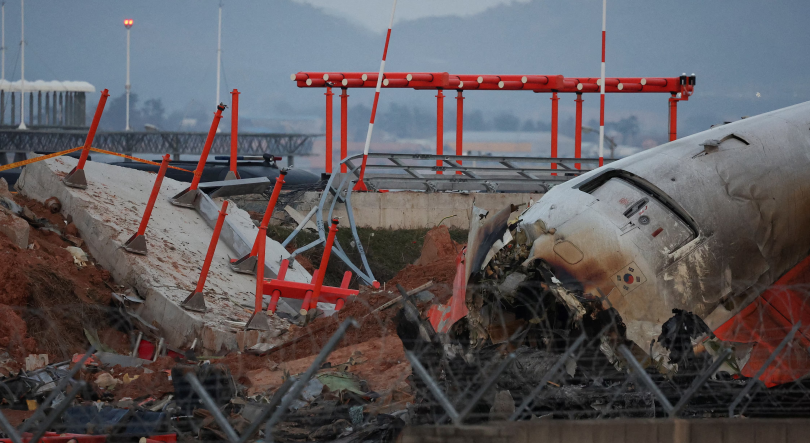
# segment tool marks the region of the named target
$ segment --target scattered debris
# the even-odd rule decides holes
[[[30,354],[25,360],[25,371],[34,371],[43,368],[48,365],[48,354]]]
[[[68,252],[70,252],[73,257],[74,263],[81,268],[87,265],[89,258],[87,254],[81,249],[77,247],[73,246],[69,246],[65,248]]]
[[[61,213],[62,205],[58,198],[54,197],[50,197],[44,201],[44,205],[52,214]],[[76,235],[71,232],[70,235]],[[74,228],[75,230],[75,225]]]

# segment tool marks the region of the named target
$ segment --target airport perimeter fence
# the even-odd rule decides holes
[[[441,302],[429,288],[415,292],[380,290],[372,297],[359,297],[348,311],[306,322],[301,318],[288,320],[301,324],[295,336],[280,340],[272,348],[223,357],[186,354],[170,370],[154,369],[158,376],[141,375],[141,397],[113,400],[115,390],[135,382],[125,378],[126,367],[101,364],[95,345],[69,362],[0,379],[0,429],[14,443],[45,441],[67,443],[64,433],[80,442],[89,434],[158,440],[175,433],[178,439],[227,442],[319,440],[364,441],[392,441],[405,426],[428,424],[473,424],[542,419],[566,420],[632,418],[709,418],[732,417],[797,418],[810,416],[810,386],[804,378],[808,352],[800,318],[785,318],[779,324],[763,309],[747,309],[744,322],[733,323],[721,332],[725,336],[748,337],[749,342],[724,342],[695,315],[677,311],[656,340],[645,349],[626,339],[627,326],[612,309],[574,311],[558,299],[549,299],[539,286],[526,285],[511,293],[488,299],[486,284],[467,293],[483,293],[480,311],[455,323],[447,333],[436,333],[428,317],[430,306]],[[12,426],[7,416],[32,408],[22,425]],[[770,299],[770,304],[795,300],[788,290]],[[276,384],[261,385],[261,371],[278,378]],[[167,379],[171,379],[173,393],[159,395]],[[102,386],[101,375],[107,373],[118,381]],[[113,325],[124,331],[128,321]]]

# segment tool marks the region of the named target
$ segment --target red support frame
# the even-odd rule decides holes
[[[333,136],[333,98],[334,94],[331,86],[327,86],[325,95],[326,97],[326,105],[325,128],[326,135],[325,170],[326,174],[332,174]]]
[[[341,169],[341,173],[347,173],[347,166],[342,163],[348,156],[348,146],[347,137],[348,133],[347,124],[348,124],[347,119],[348,99],[347,88],[343,87],[342,92],[340,96],[341,100],[341,141],[340,151]]]
[[[463,105],[463,101],[464,99],[462,90],[458,90],[456,99],[457,101],[456,136],[456,156],[463,156],[463,118],[464,114]],[[457,160],[457,162],[460,166],[462,164],[462,160]],[[456,171],[457,176],[463,173],[460,171]]]
[[[238,142],[238,112],[239,96],[240,92],[236,89],[231,92],[232,101],[231,108],[232,117],[231,115],[231,130],[230,139],[231,143],[230,162],[229,174],[226,176],[226,180],[231,179],[239,179],[240,177],[237,168]]]
[[[669,141],[674,141],[677,137],[677,105],[678,99],[676,98],[676,94],[672,94],[672,96],[669,100]]]
[[[345,272],[340,287],[323,286],[323,282],[337,231],[338,219],[333,219],[326,242],[324,246],[324,251],[319,268],[313,274],[311,283],[303,283],[287,281],[285,279],[289,264],[288,260],[283,260],[277,278],[263,284],[263,294],[271,295],[271,300],[268,308],[268,312],[275,313],[279,297],[292,298],[302,300],[300,315],[306,315],[310,311],[316,309],[318,302],[332,303],[336,305],[336,310],[342,309],[348,297],[357,295],[360,291],[348,289],[352,274],[349,270]]]
[[[444,112],[444,95],[441,87],[437,92],[436,99],[437,97],[437,117],[436,140],[436,155],[443,155],[443,142],[444,124],[443,120]],[[437,158],[436,163],[437,168],[441,168],[443,165],[443,161]],[[443,174],[442,169],[437,169],[436,173],[439,175]]]
[[[437,155],[443,155],[443,89],[456,89],[459,93],[457,104],[459,110],[457,116],[457,156],[462,154],[463,90],[519,90],[553,94],[552,101],[552,150],[556,151],[557,140],[556,107],[559,93],[576,93],[578,118],[575,151],[579,153],[577,158],[581,158],[581,131],[582,93],[601,93],[601,79],[594,77],[565,77],[561,75],[486,75],[452,74],[445,72],[421,73],[391,72],[383,74],[382,88],[409,88],[417,90],[437,90]],[[694,91],[695,76],[683,75],[676,77],[619,77],[605,78],[605,93],[670,93],[669,140],[676,139],[677,115],[677,101],[688,100]],[[351,87],[364,88],[375,88],[380,74],[372,72],[299,72],[290,76],[300,88],[315,87],[329,87],[332,82],[339,82],[343,91],[341,95],[341,160],[346,158],[346,121],[347,89]],[[439,159],[437,163],[437,174],[441,174],[442,163]],[[346,172],[346,168],[342,165],[341,172]],[[582,166],[577,162],[577,169]]]
[[[584,100],[582,98],[582,93],[578,92],[576,95],[575,127],[575,158],[580,159],[581,157],[582,135],[582,104]],[[575,163],[575,168],[579,170],[581,167],[581,163]]]
[[[551,102],[552,100],[551,126],[551,145],[550,150],[551,158],[554,159],[558,158],[558,108],[559,98],[556,91],[552,93]],[[557,163],[551,163],[551,169],[557,169]],[[557,176],[556,172],[551,175]]]

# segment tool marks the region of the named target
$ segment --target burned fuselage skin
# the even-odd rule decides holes
[[[721,126],[636,154],[554,187],[539,202],[521,214],[519,228],[532,246],[530,257],[545,260],[565,286],[582,292],[585,297],[602,298],[603,306],[615,308],[626,326],[626,337],[666,366],[668,352],[655,342],[674,309],[692,312],[714,330],[759,296],[767,287],[809,255],[810,245],[810,102],[805,103]]]

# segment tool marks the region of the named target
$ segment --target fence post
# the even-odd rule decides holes
[[[226,175],[225,180],[241,179],[237,170],[238,137],[238,103],[240,93],[236,88],[231,93],[232,100],[231,109],[231,131],[230,138],[231,144],[230,159],[230,167],[228,172]]]

